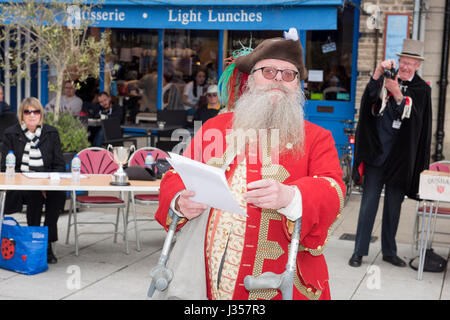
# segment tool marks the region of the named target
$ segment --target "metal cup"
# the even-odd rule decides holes
[[[108,145],[107,150],[113,154],[113,158],[109,155],[112,161],[113,161],[119,165],[119,169],[113,174],[113,182],[110,183],[113,185],[129,185],[128,178],[126,173],[123,169],[123,165],[127,163],[130,153],[134,152],[136,148],[133,144],[131,147],[127,147],[121,146],[113,147],[112,145]]]

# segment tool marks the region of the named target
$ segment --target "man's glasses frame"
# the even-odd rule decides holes
[[[25,115],[29,115],[33,114],[35,115],[39,115],[41,114],[41,110],[24,110],[23,113]]]
[[[288,69],[276,69],[275,67],[265,66],[266,67],[261,67],[257,69],[256,69],[251,73],[261,70],[262,74],[265,79],[271,80],[275,79],[279,71],[281,74],[282,80],[286,82],[292,82],[296,77],[299,73],[299,72],[294,70]]]

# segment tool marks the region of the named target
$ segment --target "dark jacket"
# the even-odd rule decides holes
[[[93,118],[100,118],[101,114],[105,114],[108,118],[117,117],[119,118],[121,123],[123,123],[124,118],[124,114],[123,109],[120,105],[113,103],[112,104],[112,108],[107,111],[105,111],[98,103],[92,106],[92,117]]]
[[[12,111],[10,106],[5,102],[4,101],[0,101],[0,115],[4,114],[2,113],[10,112]]]
[[[384,164],[384,174],[383,178],[385,183],[402,188],[408,197],[416,199],[418,190],[420,173],[429,167],[430,153],[432,112],[431,107],[431,87],[416,74],[407,85],[405,96],[409,96],[412,100],[412,109],[410,117],[403,119],[390,152]],[[359,167],[363,163],[369,163],[383,152],[383,146],[379,137],[373,110],[378,111],[382,102],[378,94],[381,89],[383,78],[381,77],[377,82],[379,90],[374,92],[371,87],[373,83],[367,86],[362,98],[361,103],[359,120],[356,132],[355,157],[353,171],[353,179],[356,183],[360,181]]]
[[[45,124],[43,124],[38,146],[41,152],[44,165],[42,172],[65,172],[65,161],[61,149],[61,145],[58,131],[55,127]],[[21,163],[24,150],[27,140],[19,124],[13,126],[6,129],[4,133],[3,140],[1,164],[1,169],[4,173],[6,166],[6,156],[9,150],[13,151],[16,158],[16,172],[20,172]]]
[[[215,117],[220,111],[220,109],[216,110],[217,109],[208,109],[206,105],[203,105],[197,109],[194,115],[194,120],[198,120],[203,122],[201,123],[204,123],[211,118]]]

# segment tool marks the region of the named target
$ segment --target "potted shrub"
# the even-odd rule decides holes
[[[79,118],[73,116],[71,111],[60,111],[57,119],[55,121],[55,115],[53,111],[47,113],[44,122],[55,127],[58,130],[60,138],[62,151],[66,162],[66,169],[70,168],[70,163],[74,155],[83,149],[90,146],[88,139],[88,131],[85,125],[81,122]]]

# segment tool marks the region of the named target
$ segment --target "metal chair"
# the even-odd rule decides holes
[[[158,204],[159,200],[159,193],[145,194],[136,194],[136,196],[132,190],[128,194],[127,208],[126,213],[126,221],[128,225],[129,219],[129,213],[130,201],[132,205],[133,215],[133,222],[134,220],[137,247],[137,251],[141,251],[140,242],[140,237],[139,235],[140,231],[159,230],[158,228],[143,229],[139,230],[137,222],[140,221],[154,221],[154,218],[137,218],[136,211],[136,205],[141,205],[146,206]],[[148,153],[152,153],[155,163],[157,159],[164,159],[169,157],[167,153],[157,148],[151,147],[144,147],[135,151],[130,157],[128,162],[128,166],[140,166],[144,167],[145,162],[145,158]]]
[[[68,243],[71,225],[73,224],[75,237],[75,255],[78,256],[79,244],[78,238],[82,234],[114,234],[114,243],[117,243],[117,234],[123,234],[125,245],[126,253],[129,254],[129,249],[128,245],[126,223],[124,209],[126,205],[123,191],[120,191],[120,197],[112,196],[100,196],[78,195],[72,191],[71,204],[71,209],[69,212],[67,236],[66,237],[66,245]],[[118,165],[112,160],[112,153],[103,148],[95,147],[92,147],[81,150],[78,154],[81,161],[81,174],[112,174],[118,169]],[[108,222],[100,221],[96,222],[90,221],[82,222],[77,220],[77,208],[117,208],[116,222]],[[77,226],[81,224],[114,224],[114,232],[87,232],[79,233]],[[121,213],[124,224],[124,228],[123,232],[118,232],[119,216]],[[73,223],[70,222],[73,214]]]
[[[412,255],[418,250],[418,246],[420,239],[419,232],[419,221],[421,216],[423,219],[424,211],[424,207],[421,202],[423,201],[417,201],[416,208],[415,216],[415,220],[413,228],[412,251]],[[445,205],[439,204],[439,207],[436,208],[436,213],[433,213],[435,216],[433,224],[431,236],[428,247],[431,248],[434,238],[434,234],[441,234],[450,235],[450,233],[446,232],[439,232],[435,231],[436,226],[436,222],[438,218],[445,219],[450,219],[450,207]],[[443,160],[435,162],[430,165],[429,170],[450,173],[450,161]]]

